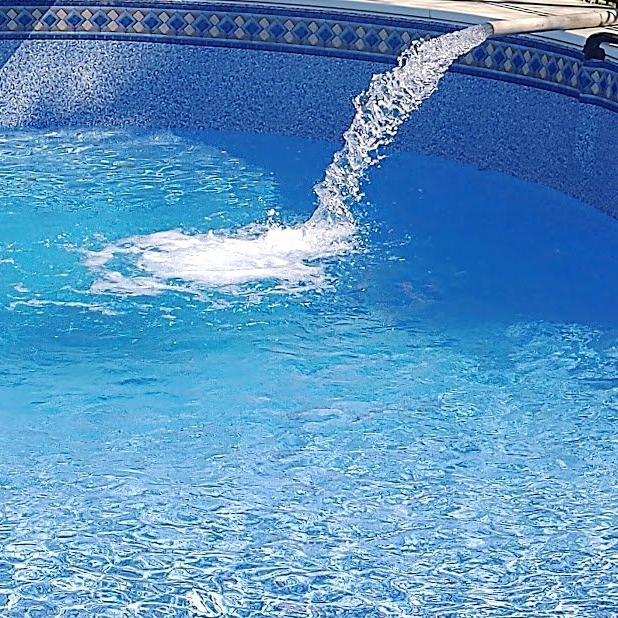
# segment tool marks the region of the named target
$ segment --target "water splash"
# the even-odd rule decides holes
[[[170,230],[147,235],[130,237],[107,245],[102,250],[84,252],[84,264],[98,275],[90,290],[94,293],[151,296],[166,291],[179,291],[200,294],[201,289],[217,289],[237,294],[243,285],[263,281],[275,281],[279,284],[272,290],[290,293],[309,289],[322,291],[332,284],[320,261],[348,253],[354,248],[354,239],[345,226],[321,224],[309,228],[305,225],[285,226],[271,223],[262,225],[250,225],[233,233],[215,232],[211,231],[205,234],[189,234],[179,230]],[[128,276],[123,274],[128,259],[141,274]]]
[[[349,128],[344,134],[344,147],[334,155],[332,163],[327,167],[324,180],[314,188],[318,198],[318,207],[309,222],[325,220],[352,221],[350,206],[362,198],[360,184],[368,167],[375,164],[385,156],[380,150],[393,141],[402,123],[437,89],[439,81],[456,59],[484,42],[493,31],[488,24],[481,24],[425,41],[416,41],[398,57],[397,66],[387,72],[373,76],[369,88],[354,98],[355,115]]]

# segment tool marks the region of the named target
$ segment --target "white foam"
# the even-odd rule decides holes
[[[208,232],[204,234],[189,234],[180,230],[169,230],[141,236],[134,236],[109,244],[98,251],[84,252],[84,263],[98,275],[90,289],[92,293],[115,293],[129,295],[155,295],[167,290],[178,290],[198,293],[205,289],[224,289],[231,292],[239,291],[245,284],[264,281],[275,283],[277,290],[290,291],[305,289],[319,290],[329,286],[331,282],[324,269],[324,259],[347,253],[357,248],[353,224],[316,224],[285,227],[274,224],[247,227],[235,232]],[[136,270],[137,274],[123,274],[121,270]]]

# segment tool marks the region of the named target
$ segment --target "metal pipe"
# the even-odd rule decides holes
[[[584,57],[586,61],[591,60],[600,60],[602,61],[606,59],[606,51],[600,46],[604,43],[618,45],[618,33],[614,33],[606,31],[602,31],[589,36],[584,46]]]
[[[509,20],[500,20],[487,22],[492,27],[494,36],[557,30],[581,29],[608,26],[618,23],[618,10],[606,10],[600,11],[596,10],[570,14],[532,17],[528,17]]]

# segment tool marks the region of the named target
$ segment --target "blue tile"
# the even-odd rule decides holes
[[[547,64],[545,68],[546,68],[547,74],[552,78],[556,76],[559,71],[559,68],[555,60],[552,58]]]
[[[391,33],[389,37],[385,40],[390,49],[395,52],[399,51],[403,44],[403,41],[400,35],[396,32]]]
[[[282,37],[287,31],[285,27],[276,19],[267,29],[270,34],[276,39]]]
[[[159,27],[163,23],[156,14],[151,12],[146,15],[142,21],[142,24],[146,26],[151,31]],[[194,25],[195,27],[195,22]]]
[[[332,29],[329,25],[325,23],[321,26],[317,32],[317,35],[322,42],[326,44],[330,42],[335,36],[335,35]]]
[[[30,27],[35,21],[34,17],[32,16],[30,12],[26,10],[22,10],[19,14],[15,19],[15,22],[19,24],[22,28],[26,29]]]
[[[74,10],[63,20],[70,25],[74,29],[76,29],[85,21],[81,14],[75,10]]]
[[[543,65],[538,55],[534,54],[529,63],[529,67],[536,73],[538,73],[543,67]]]
[[[169,19],[167,23],[169,27],[170,27],[176,31],[180,31],[184,29],[187,25],[186,21],[182,17],[182,16],[176,13]]]
[[[303,41],[309,36],[311,32],[304,22],[299,22],[293,27],[292,32],[299,42]]]
[[[201,15],[193,22],[192,26],[199,32],[203,34],[209,30],[212,26],[211,21],[204,16],[205,15]]]
[[[486,59],[489,55],[484,45],[482,45],[475,48],[472,52],[472,56],[476,62],[481,63]]]
[[[219,22],[218,26],[219,30],[227,36],[237,28],[236,24],[226,15],[225,18]]]
[[[250,37],[254,37],[262,31],[262,27],[254,18],[250,18],[243,26],[244,33],[247,33]]]
[[[108,25],[111,21],[109,17],[101,11],[99,11],[90,18],[90,22],[96,26],[101,29]]]
[[[55,25],[59,22],[59,18],[53,12],[49,11],[44,14],[41,20],[43,24],[44,24],[50,29],[54,28]],[[5,24],[1,20],[0,16],[0,27]]]
[[[354,44],[359,38],[355,31],[349,26],[347,26],[340,36],[340,39],[349,46]]]
[[[377,47],[381,41],[379,35],[372,29],[370,29],[363,38],[364,43],[371,48]]]
[[[506,53],[505,53],[501,47],[498,47],[492,55],[492,58],[494,62],[498,67],[502,66],[507,59]]]
[[[125,11],[117,18],[116,22],[120,25],[126,30],[131,28],[136,22],[135,18],[129,13]]]
[[[581,90],[586,90],[593,84],[593,80],[586,70],[582,68],[579,72],[577,78],[578,83]]]
[[[511,63],[517,70],[521,70],[524,66],[526,62],[520,50],[517,50],[513,55],[511,58]]]
[[[608,79],[607,75],[603,74],[600,79],[598,83],[598,84],[602,91],[605,91],[608,87]]]

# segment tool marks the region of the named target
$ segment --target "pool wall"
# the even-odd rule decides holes
[[[372,73],[385,70],[410,40],[451,30],[454,26],[418,18],[233,3],[118,3],[95,6],[81,3],[0,5],[0,60],[3,64],[0,121],[7,126],[74,126],[87,125],[189,127],[291,134],[320,139],[339,140],[352,115],[351,97],[366,87]],[[490,40],[454,64],[439,90],[405,126],[396,146],[508,173],[561,190],[618,217],[618,187],[614,149],[618,141],[618,65],[612,62],[584,61],[581,50],[526,37]]]

